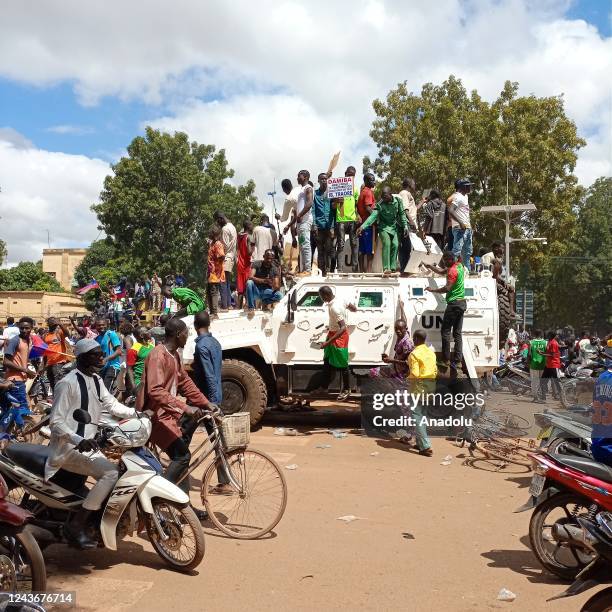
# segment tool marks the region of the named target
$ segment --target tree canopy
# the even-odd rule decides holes
[[[587,143],[578,135],[576,126],[565,114],[562,96],[544,97],[518,96],[518,83],[506,82],[497,99],[491,103],[483,100],[477,91],[467,92],[460,80],[452,75],[440,85],[426,83],[419,94],[410,92],[405,81],[390,91],[385,100],[374,100],[373,105],[376,115],[370,134],[379,149],[374,161],[364,157],[364,170],[370,169],[393,188],[399,190],[403,178],[413,177],[419,190],[436,187],[445,197],[454,191],[454,179],[468,177],[475,183],[470,199],[474,237],[474,253],[504,236],[504,224],[490,215],[477,214],[481,206],[505,204],[507,188],[509,204],[534,203],[538,210],[534,213],[524,213],[517,217],[511,228],[512,238],[545,237],[548,244],[528,242],[513,243],[511,253],[511,266],[520,286],[526,286],[551,266],[552,258],[566,256],[577,222],[576,212],[579,208],[584,192],[573,173],[579,149]],[[540,285],[540,295],[536,303],[536,316],[543,318],[552,308],[553,293]]]
[[[0,266],[3,265],[7,255],[7,248],[6,243],[4,240],[0,239]]]
[[[57,280],[43,271],[42,262],[21,262],[15,267],[4,269],[0,269],[0,291],[43,291],[64,292],[64,290]]]
[[[612,259],[610,255],[612,251],[612,177],[600,177],[588,190],[579,204],[575,231],[568,242],[568,248],[562,256],[552,258],[539,274],[531,273],[528,282],[543,292],[548,309],[542,313],[543,320],[552,324],[559,321],[568,323],[578,329],[583,328],[603,332],[612,326]]]
[[[216,210],[222,211],[231,219],[238,221],[262,211],[254,194],[255,184],[251,181],[237,187],[227,181],[233,177],[223,149],[216,151],[215,146],[190,142],[186,133],[167,134],[147,127],[145,136],[136,136],[127,149],[128,154],[112,167],[114,173],[106,177],[99,202],[91,207],[99,218],[99,226],[113,241],[116,250],[133,276],[156,272],[161,275],[181,271],[197,281],[203,281],[207,248],[207,234]]]

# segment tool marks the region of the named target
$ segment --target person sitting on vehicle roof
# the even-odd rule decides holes
[[[162,293],[164,297],[174,299],[181,308],[172,316],[179,318],[181,318],[187,315],[193,315],[205,309],[204,303],[201,297],[193,290],[185,287],[172,287],[168,285],[164,285],[162,288]]]
[[[256,301],[261,300],[264,311],[270,309],[272,305],[282,299],[282,295],[280,291],[281,281],[280,271],[275,262],[275,255],[273,249],[267,249],[264,253],[264,258],[262,262],[253,262],[251,269],[251,276],[247,282],[246,288],[247,298],[247,306],[250,313],[255,309]]]

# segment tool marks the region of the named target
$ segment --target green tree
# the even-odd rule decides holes
[[[189,141],[187,134],[179,132],[172,135],[147,127],[145,136],[135,138],[128,147],[128,155],[113,166],[113,175],[106,177],[99,202],[92,207],[100,222],[99,226],[113,239],[116,250],[134,273],[140,274],[156,272],[161,275],[181,270],[201,285],[204,277],[207,235],[215,210],[222,210],[234,223],[258,213],[261,209],[254,194],[255,184],[251,181],[244,185],[235,186],[227,182],[233,175],[222,148],[218,153],[213,145],[204,145]]]
[[[43,271],[42,262],[21,262],[14,267],[0,270],[0,291],[43,291],[64,292],[64,290],[57,280]]]
[[[569,324],[578,329],[585,328],[605,334],[612,326],[612,257],[612,216],[609,211],[612,200],[612,177],[601,177],[589,188],[579,205],[575,232],[567,242],[568,248],[564,255],[551,259],[540,277],[531,279],[533,285],[540,288],[547,306],[540,314],[540,319],[550,326]]]
[[[8,253],[6,243],[4,240],[0,239],[0,267],[4,262]]]
[[[503,235],[503,225],[489,216],[477,214],[481,206],[505,203],[507,184],[509,203],[535,203],[538,213],[521,215],[512,226],[513,237],[545,236],[549,241],[545,252],[540,246],[525,243],[513,246],[513,271],[518,268],[519,261],[526,261],[533,270],[541,267],[547,256],[564,254],[566,236],[573,231],[576,208],[582,192],[573,173],[578,151],[586,142],[578,136],[575,124],[565,116],[562,96],[540,98],[533,96],[518,97],[518,83],[506,82],[498,98],[492,103],[483,100],[476,91],[467,92],[459,79],[452,75],[439,86],[428,83],[423,86],[420,95],[410,93],[405,82],[389,93],[385,101],[375,100],[373,104],[376,115],[370,134],[378,147],[378,157],[373,161],[364,157],[364,169],[372,169],[395,189],[399,189],[403,178],[414,177],[418,189],[437,188],[446,196],[453,192],[454,179],[467,176],[476,184],[470,200],[474,212],[475,252]]]

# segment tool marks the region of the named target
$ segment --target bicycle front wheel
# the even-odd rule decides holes
[[[201,497],[210,519],[217,528],[228,536],[239,539],[256,539],[270,532],[280,521],[285,511],[287,500],[287,485],[283,474],[276,462],[263,452],[249,449],[237,449],[226,453],[227,464],[231,473],[230,484],[227,484],[227,474],[220,458],[210,465],[204,475],[202,483]],[[231,484],[232,478],[237,485]]]

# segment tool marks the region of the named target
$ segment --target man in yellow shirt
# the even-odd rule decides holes
[[[413,337],[414,349],[408,357],[409,373],[408,377],[411,389],[411,393],[424,395],[435,392],[435,382],[437,375],[436,356],[434,351],[425,344],[427,337],[425,330],[418,329],[414,332]],[[416,440],[420,455],[430,457],[434,454],[427,434],[426,417],[423,413],[423,401],[419,400],[414,406],[413,415],[415,422],[415,428]]]

